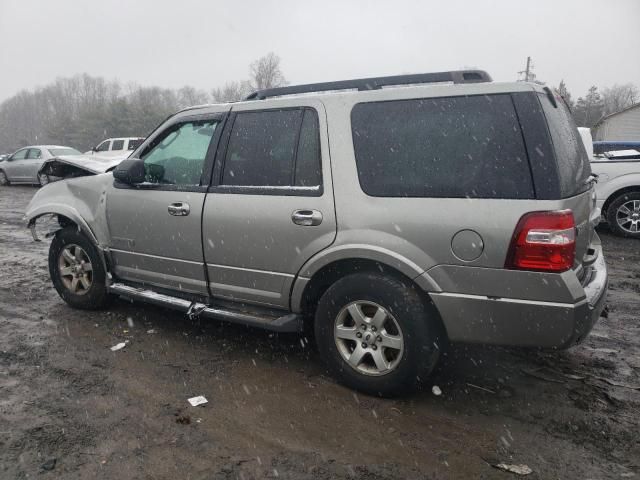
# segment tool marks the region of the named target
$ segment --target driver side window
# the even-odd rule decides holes
[[[155,140],[152,148],[144,153],[141,157],[144,162],[145,170],[145,181],[152,183],[195,186],[200,184],[208,148],[218,124],[218,120],[204,120],[181,123],[169,128],[159,139]]]
[[[100,152],[109,150],[110,142],[111,141],[107,140],[103,142],[97,147],[96,146],[96,151]]]

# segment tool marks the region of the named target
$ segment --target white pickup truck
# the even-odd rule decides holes
[[[591,160],[591,168],[593,173],[598,176],[596,188],[597,200],[597,206],[601,208],[603,218],[609,225],[612,232],[621,236],[640,238],[640,142],[595,142],[596,149],[595,153],[590,130],[586,128],[579,128],[584,143]]]
[[[144,141],[144,137],[121,137],[119,138],[111,138],[103,140],[101,143],[85,153],[85,155],[97,155],[103,157],[121,157],[124,153],[133,151]]]

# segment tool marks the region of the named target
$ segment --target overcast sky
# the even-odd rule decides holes
[[[0,0],[0,102],[22,89],[45,85],[57,77],[85,73],[130,82],[174,88],[189,85],[208,90],[231,80],[245,79],[252,60],[272,51],[281,56],[283,73],[292,84],[382,75],[446,70],[472,66],[487,70],[498,81],[515,80],[530,54],[538,78],[556,86],[564,78],[574,98],[584,94],[589,86],[632,82],[640,86],[640,0],[518,0],[358,1],[237,0],[233,1],[181,0],[168,1],[62,0]]]

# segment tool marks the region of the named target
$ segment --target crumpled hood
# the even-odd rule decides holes
[[[42,166],[40,171],[55,176],[66,177],[64,173],[68,171],[70,166],[84,171],[90,174],[98,174],[107,172],[114,168],[123,160],[129,156],[130,152],[121,155],[109,157],[103,157],[96,155],[70,155],[54,157],[45,161]]]

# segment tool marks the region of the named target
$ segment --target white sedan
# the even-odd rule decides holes
[[[46,173],[40,171],[44,162],[52,158],[64,155],[79,155],[82,153],[71,147],[51,145],[37,145],[35,146],[28,146],[20,149],[0,163],[0,185],[16,184],[20,183],[42,185],[49,183],[50,179]]]

